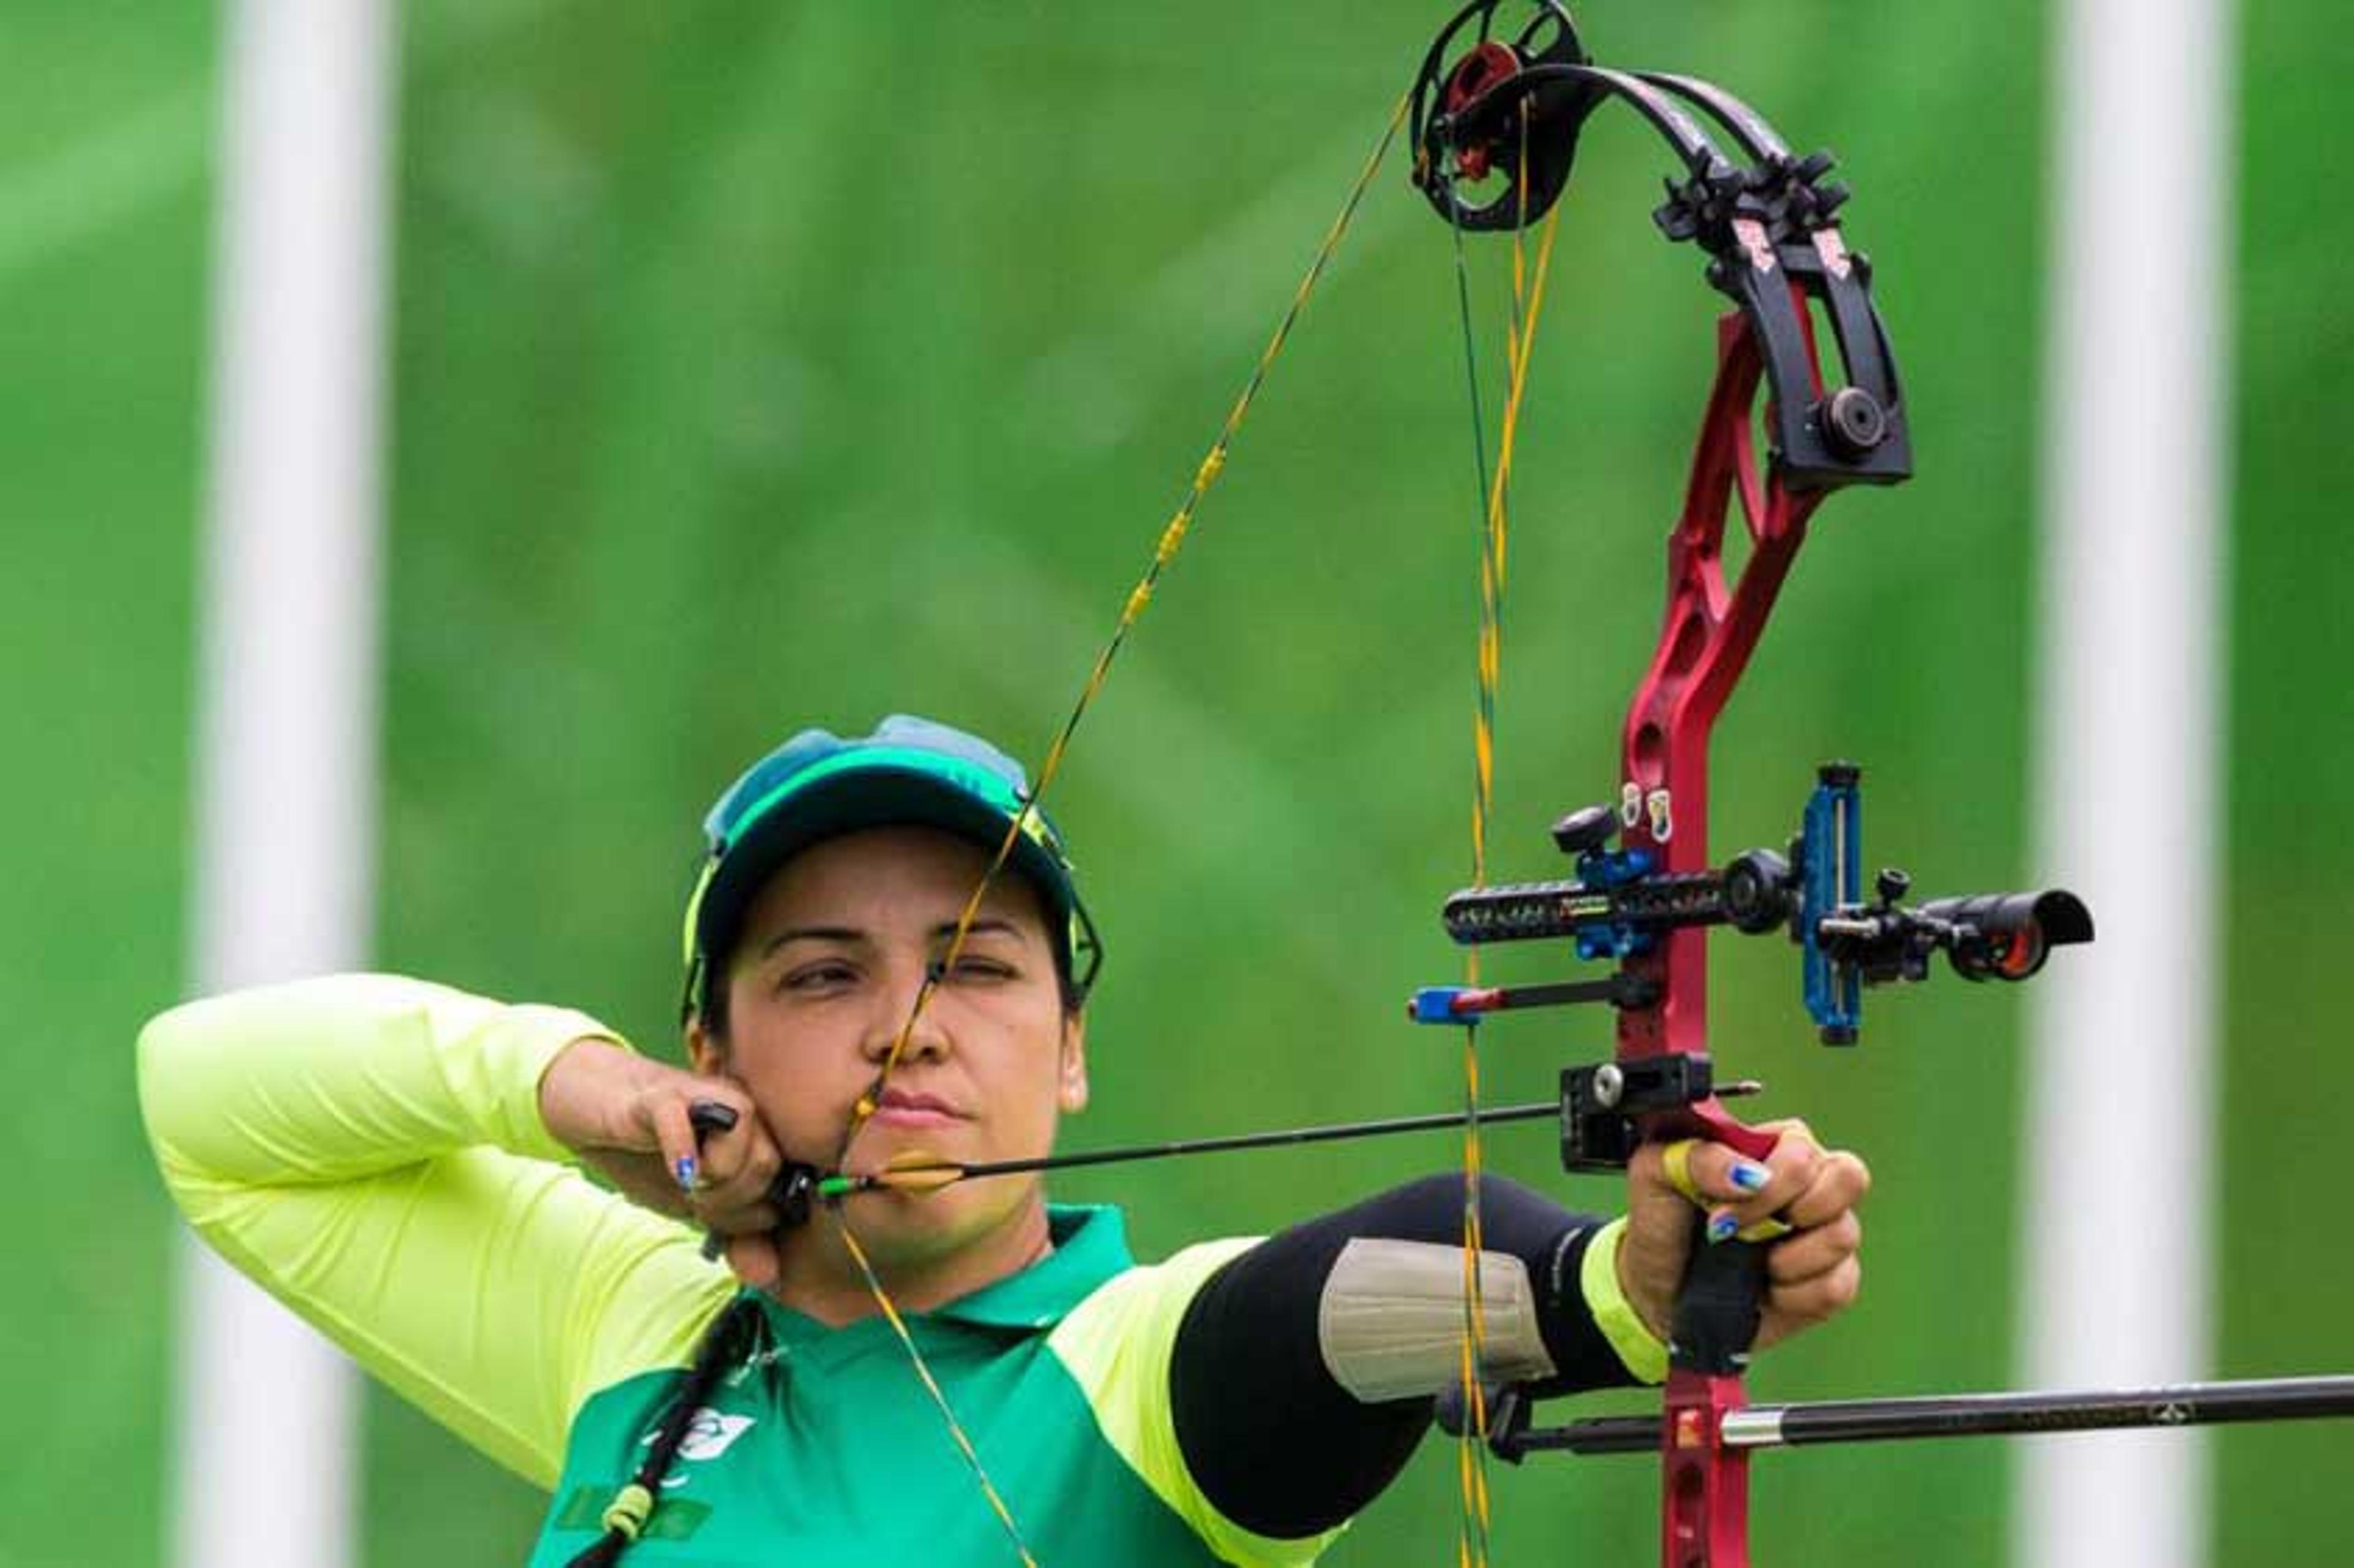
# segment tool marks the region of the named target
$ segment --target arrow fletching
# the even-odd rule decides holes
[[[969,1175],[968,1168],[959,1163],[942,1161],[926,1150],[907,1150],[894,1158],[882,1171],[854,1174],[846,1173],[822,1179],[818,1185],[818,1196],[831,1201],[859,1192],[880,1190],[923,1192],[939,1190]]]

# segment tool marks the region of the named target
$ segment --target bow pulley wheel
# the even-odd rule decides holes
[[[1575,160],[1578,131],[1598,98],[1592,87],[1534,68],[1586,65],[1588,60],[1567,11],[1554,0],[1537,0],[1525,25],[1508,40],[1496,35],[1497,14],[1506,0],[1475,0],[1452,20],[1432,46],[1415,84],[1412,131],[1416,154],[1414,181],[1445,219],[1465,229],[1481,231],[1517,228],[1546,214],[1565,186]]]

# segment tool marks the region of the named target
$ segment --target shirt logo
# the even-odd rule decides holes
[[[678,1458],[690,1462],[719,1458],[745,1431],[756,1423],[753,1417],[723,1413],[708,1407],[700,1407],[695,1412],[678,1452]],[[651,1446],[655,1436],[651,1433],[641,1440],[641,1446]]]

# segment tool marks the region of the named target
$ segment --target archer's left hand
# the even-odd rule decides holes
[[[1773,1153],[1755,1163],[1721,1144],[1691,1143],[1681,1156],[1681,1171],[1673,1171],[1664,1146],[1646,1143],[1628,1166],[1628,1221],[1617,1258],[1620,1289],[1659,1339],[1668,1339],[1675,1298],[1692,1245],[1710,1245],[1702,1235],[1759,1234],[1753,1227],[1787,1227],[1768,1251],[1769,1288],[1755,1344],[1761,1349],[1835,1316],[1851,1304],[1860,1291],[1861,1227],[1855,1210],[1871,1185],[1870,1170],[1853,1152],[1823,1150],[1802,1120],[1763,1123],[1760,1128],[1778,1137]],[[1695,1203],[1705,1213],[1705,1226],[1693,1225]]]

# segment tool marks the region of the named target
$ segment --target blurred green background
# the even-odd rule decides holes
[[[676,916],[706,800],[742,760],[804,722],[863,726],[906,707],[976,726],[1035,757],[1441,12],[1409,4],[1181,6],[416,4],[404,12],[380,962],[500,995],[568,1001],[664,1044],[674,994]],[[193,568],[201,464],[218,22],[199,7],[0,5],[0,421],[17,1286],[0,1294],[0,1393],[19,1457],[0,1468],[0,1564],[157,1563],[164,1529],[173,1219],[147,1164],[130,1083],[136,1025],[184,986]],[[1449,246],[1394,161],[1085,731],[1055,809],[1072,832],[1111,966],[1094,1012],[1097,1101],[1079,1142],[1445,1107],[1456,1093],[1454,1042],[1399,1021],[1411,986],[1450,977],[1437,898],[1464,877],[1475,513]],[[2021,0],[1966,6],[1594,0],[1589,41],[1613,61],[1717,78],[1841,157],[1903,361],[1920,477],[1832,503],[1719,737],[1714,840],[1776,843],[1790,829],[1813,763],[1853,755],[1870,766],[1876,855],[1930,885],[2011,885],[2023,847],[2048,17]],[[2334,403],[2354,366],[2326,116],[2354,56],[2339,6],[2278,0],[2243,19],[2218,1374],[2341,1369],[2354,1266],[2337,1242],[2339,926],[2354,869],[2354,729],[2342,679],[2352,549],[2325,530],[2353,466]],[[1498,804],[1500,874],[1551,874],[1557,810],[1607,792],[1710,351],[1712,296],[1645,220],[1664,156],[1630,116],[1591,132],[1562,235],[1517,485]],[[1836,1330],[1777,1352],[1757,1381],[1776,1397],[1999,1386],[2010,1380],[2018,998],[1948,986],[1882,1002],[1860,1053],[1819,1053],[1777,945],[1720,945],[1717,1044],[1874,1161],[1866,1305]],[[1760,1561],[1981,1564],[1999,1558],[2006,1455],[1993,1444],[1772,1456],[1756,1478]],[[1150,1254],[1208,1234],[1259,1231],[1455,1157],[1448,1141],[1200,1161],[1070,1181],[1066,1195],[1119,1200]],[[539,1501],[386,1397],[366,1425],[367,1562],[440,1568],[517,1561]],[[2332,1559],[2354,1438],[2341,1426],[2216,1437],[2218,1563]],[[1647,1561],[1655,1479],[1641,1461],[1536,1462],[1498,1477],[1499,1563]],[[1451,1552],[1454,1485],[1435,1447],[1333,1555],[1335,1564],[1431,1563]],[[1606,1049],[1598,1021],[1507,1022],[1488,1033],[1490,1093],[1550,1093],[1553,1073]],[[1599,1208],[1608,1185],[1564,1183],[1543,1135],[1501,1129],[1491,1160]],[[2082,1134],[2135,1166],[2165,1158],[2095,1104]],[[1500,249],[1476,260],[1491,330],[1504,297]]]

